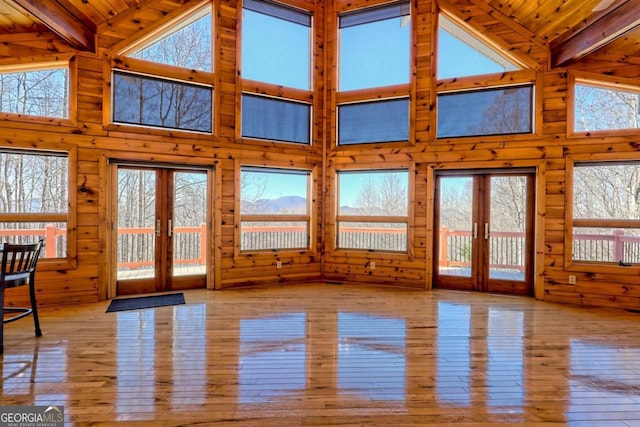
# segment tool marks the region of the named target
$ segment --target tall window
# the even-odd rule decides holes
[[[399,2],[393,4],[346,12],[339,16],[339,55],[337,108],[338,112],[338,145],[385,142],[409,141],[410,80],[411,34],[411,23],[410,2]]]
[[[63,258],[67,256],[67,232],[69,197],[69,167],[68,156],[55,153],[8,151],[0,151],[0,168],[2,175],[0,182],[0,241],[20,244],[36,242],[39,238],[44,238],[45,244],[42,255],[48,258]]]
[[[215,70],[212,8],[210,3],[196,8],[169,22],[164,23],[158,30],[143,37],[142,41],[131,45],[115,53],[111,83],[111,123],[118,125],[130,125],[205,133],[210,134],[214,133],[214,94]],[[197,73],[188,72],[188,80],[186,70],[197,70]]]
[[[574,132],[587,132],[605,130],[640,129],[640,87],[634,88],[622,88],[585,81],[578,81],[574,86]]]
[[[437,98],[435,116],[437,138],[452,138],[499,135],[530,135],[536,132],[536,110],[535,87],[536,76],[534,70],[526,70],[493,42],[486,40],[470,27],[441,12],[439,19],[437,55]],[[487,86],[487,75],[492,75],[492,86]]]
[[[28,116],[69,119],[69,67],[56,65],[28,71],[12,72],[0,72],[0,112],[10,113]]]
[[[310,245],[310,193],[311,172],[306,170],[281,169],[244,166],[241,168],[240,209],[240,250],[246,251],[302,249],[308,249]]]
[[[572,259],[578,261],[635,264],[640,264],[640,162],[575,163],[573,171],[573,250]]]
[[[311,51],[312,15],[308,12],[273,2],[260,0],[245,0],[243,4],[242,39],[242,68],[241,73],[243,80],[241,135],[244,138],[306,144],[311,144],[311,122],[312,104]]]
[[[337,175],[338,194],[337,237],[337,249],[348,249],[374,250],[392,252],[406,252],[408,248],[407,240],[408,222],[408,206],[409,172],[405,168],[396,170],[364,171],[340,171]]]

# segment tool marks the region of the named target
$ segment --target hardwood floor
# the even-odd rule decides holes
[[[515,425],[640,426],[640,314],[627,311],[579,308],[536,301],[530,298],[437,290],[429,292],[346,285],[314,284],[275,288],[215,292],[202,290],[184,292],[187,304],[146,310],[104,313],[109,302],[41,310],[42,338],[33,337],[33,322],[28,318],[5,326],[1,405],[63,405],[68,425],[144,425],[155,426],[192,425],[253,426],[432,426],[451,423],[472,426]]]

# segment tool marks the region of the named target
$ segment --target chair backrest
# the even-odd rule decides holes
[[[18,276],[28,274],[30,279],[32,279],[36,269],[37,263],[44,241],[42,238],[36,244],[13,244],[5,243],[2,247],[2,256],[0,270],[0,282],[4,282]]]

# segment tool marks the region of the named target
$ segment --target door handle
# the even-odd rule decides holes
[[[168,237],[172,237],[173,230],[172,227],[172,219],[168,219],[168,229],[167,233]]]
[[[485,240],[488,240],[490,235],[489,230],[489,223],[485,223],[485,234],[484,236]]]
[[[157,219],[156,224],[156,236],[158,236],[158,238],[161,234],[161,220],[159,219]]]
[[[474,222],[473,227],[473,239],[477,239],[478,235],[478,226],[477,222]]]

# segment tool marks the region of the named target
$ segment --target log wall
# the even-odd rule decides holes
[[[465,22],[528,65],[536,79],[539,103],[537,135],[436,140],[433,129],[436,92],[439,87],[461,83],[436,81],[434,67],[438,5],[430,0],[412,1],[414,74],[410,87],[412,106],[409,142],[338,147],[335,142],[337,41],[337,13],[382,2],[365,0],[319,2],[296,0],[289,3],[314,11],[314,126],[312,147],[243,140],[238,136],[241,86],[238,36],[241,32],[240,11],[235,0],[223,0],[214,4],[216,36],[216,68],[213,79],[216,97],[216,135],[212,137],[111,125],[108,121],[110,70],[117,50],[145,35],[167,19],[203,2],[164,1],[151,3],[149,8],[132,8],[98,26],[98,53],[75,53],[77,107],[72,113],[71,123],[45,123],[4,116],[0,122],[0,147],[77,151],[76,189],[77,206],[71,208],[77,215],[77,260],[65,268],[43,266],[38,277],[39,302],[43,305],[70,304],[102,300],[109,295],[107,226],[110,216],[107,159],[124,157],[142,162],[171,161],[182,164],[211,164],[216,170],[214,224],[213,228],[214,270],[210,287],[221,288],[320,280],[369,283],[425,289],[432,287],[434,190],[433,179],[435,169],[534,166],[538,168],[536,210],[536,297],[547,301],[630,308],[640,308],[640,269],[577,268],[566,261],[566,159],[570,155],[596,156],[604,153],[620,159],[637,158],[640,134],[574,137],[567,134],[567,108],[569,71],[581,71],[640,80],[640,61],[617,56],[605,49],[564,69],[549,69],[549,44],[481,2],[468,0],[442,0],[439,5],[454,18]],[[318,235],[310,251],[274,253],[256,255],[238,254],[237,178],[239,164],[316,168],[320,171],[313,185],[314,210],[312,223]],[[406,256],[335,250],[335,171],[353,168],[401,167],[414,171],[409,224],[412,239]],[[1,50],[2,64],[11,63],[13,52],[23,54],[16,60],[23,64],[34,60],[33,52],[70,53],[49,40],[30,40],[28,49],[23,44]],[[20,289],[8,296],[13,303],[23,303],[25,294]],[[568,285],[568,274],[577,275],[577,285]],[[374,271],[366,267],[373,261],[378,266]],[[274,268],[277,260],[282,261],[282,270]],[[488,84],[480,78],[472,84]]]

